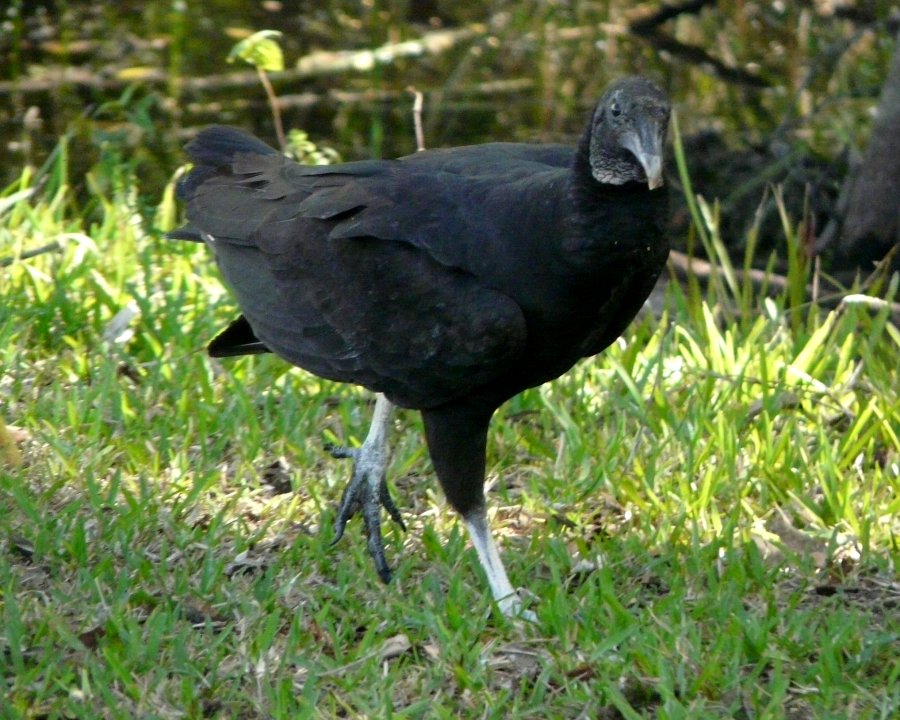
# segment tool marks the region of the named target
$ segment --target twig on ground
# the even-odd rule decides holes
[[[817,273],[816,284],[807,286],[806,291],[812,302],[803,304],[817,304],[830,309],[849,304],[864,305],[878,311],[888,307],[894,324],[900,324],[900,303],[892,302],[872,296],[862,294],[861,291],[873,285],[881,275],[882,269],[878,269],[862,282],[861,287],[854,292],[848,291],[830,281],[828,285],[828,294],[822,295],[819,285],[824,281]],[[697,258],[692,258],[680,252],[671,250],[668,263],[670,268],[678,281],[685,281],[692,277],[706,283],[718,271],[710,262]],[[752,268],[747,270],[735,269],[734,273],[737,280],[743,282],[749,282],[758,290],[765,289],[768,297],[776,297],[785,293],[789,286],[789,279],[783,275]]]
[[[0,259],[0,267],[10,266],[17,261],[28,259],[38,256],[45,253],[58,251],[63,249],[63,245],[58,242],[53,242],[31,250],[25,251],[20,254],[13,256],[8,256]]]

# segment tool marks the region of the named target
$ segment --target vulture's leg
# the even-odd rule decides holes
[[[485,505],[471,511],[463,518],[494,598],[503,614],[508,617],[520,616],[532,622],[536,621],[536,616],[529,610],[523,609],[519,595],[511,585],[489,528]]]
[[[439,408],[422,412],[431,458],[441,484],[450,503],[462,515],[495,601],[505,616],[517,616],[533,621],[537,618],[531,611],[523,610],[521,601],[509,580],[488,525],[483,489],[485,466],[486,436],[492,412],[463,406],[444,406]]]
[[[338,542],[343,535],[348,520],[359,512],[363,515],[368,541],[368,548],[379,576],[385,582],[389,582],[392,576],[385,557],[381,530],[380,511],[383,506],[393,520],[406,530],[402,517],[388,490],[385,475],[389,457],[387,437],[393,405],[384,395],[378,393],[369,431],[363,445],[357,449],[334,447],[327,448],[332,456],[338,458],[352,458],[354,463],[352,476],[343,493],[337,516],[334,543]]]

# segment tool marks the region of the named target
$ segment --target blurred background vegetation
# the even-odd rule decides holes
[[[270,74],[288,128],[302,128],[314,142],[332,147],[345,159],[403,155],[415,150],[409,86],[424,93],[425,142],[434,147],[502,140],[573,141],[596,98],[610,79],[629,73],[647,73],[668,89],[678,109],[696,191],[722,201],[722,230],[726,243],[740,252],[768,183],[783,183],[785,204],[797,221],[805,217],[811,243],[833,217],[842,182],[867,139],[900,22],[891,1],[690,0],[682,3],[547,0],[454,2],[447,0],[184,1],[170,0],[114,3],[14,0],[6,5],[0,37],[0,180],[5,185],[20,177],[23,166],[41,167],[62,137],[67,138],[69,182],[89,204],[89,182],[108,183],[132,173],[141,179],[138,195],[150,208],[182,160],[181,144],[201,126],[216,122],[241,125],[274,142],[275,134],[265,92],[252,66],[225,62],[234,43],[261,29],[280,30],[286,70]],[[770,198],[759,238],[760,262],[782,243],[777,206]],[[687,213],[677,211],[675,244],[686,244]]]

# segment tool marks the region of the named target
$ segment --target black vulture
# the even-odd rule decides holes
[[[336,522],[336,541],[353,515],[362,513],[376,570],[385,583],[392,577],[382,547],[380,508],[403,526],[385,480],[388,422],[394,405],[421,411],[431,460],[448,501],[462,515],[496,601],[506,615],[522,611],[489,531],[483,490],[487,430],[497,407],[523,390],[557,378],[580,360],[601,352],[623,332],[647,298],[666,262],[668,201],[663,185],[662,160],[670,110],[665,94],[646,78],[629,76],[610,85],[599,100],[577,146],[499,143],[425,151],[394,160],[363,161],[327,166],[301,166],[244,131],[218,126],[201,131],[185,148],[195,165],[178,189],[186,205],[187,224],[170,237],[206,242],[243,314],[209,345],[213,357],[270,352],[323,378],[361,385],[378,393],[371,429],[361,448],[332,453],[354,459],[353,475],[342,497]]]

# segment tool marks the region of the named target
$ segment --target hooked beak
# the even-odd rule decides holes
[[[648,126],[643,126],[624,137],[622,145],[630,151],[635,156],[642,166],[646,175],[649,189],[653,190],[663,185],[662,161],[663,134],[653,123]]]
[[[643,167],[647,176],[649,190],[653,190],[662,186],[664,184],[662,170],[662,158],[658,155],[638,154],[637,156]]]

